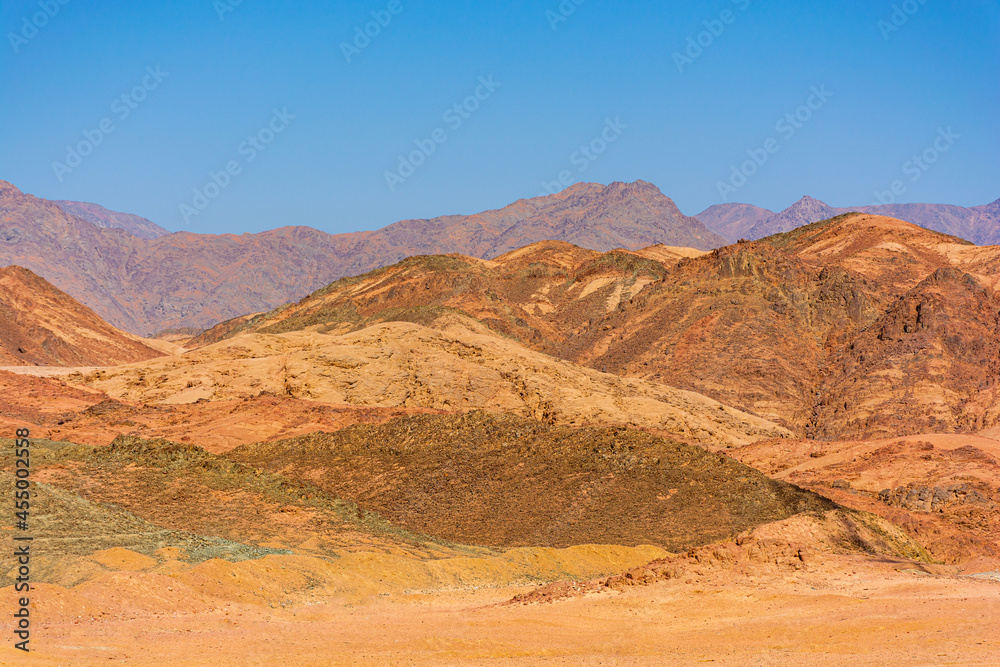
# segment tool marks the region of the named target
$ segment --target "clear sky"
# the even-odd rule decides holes
[[[514,0],[509,2],[184,0],[158,2],[63,0],[4,0],[0,14],[0,177],[42,198],[90,201],[146,217],[170,230],[243,233],[302,223],[333,233],[377,228],[401,219],[479,212],[576,182],[652,181],[689,215],[727,199],[780,210],[806,193],[836,206],[869,204],[899,181],[897,201],[980,205],[1000,198],[1000,2],[983,0],[854,0],[818,3],[787,0],[716,0],[701,2],[600,2],[596,0]]]

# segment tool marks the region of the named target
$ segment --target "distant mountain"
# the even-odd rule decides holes
[[[981,206],[969,208],[944,204],[898,204],[835,208],[811,197],[805,196],[786,209],[775,213],[746,204],[730,203],[712,206],[696,216],[711,230],[734,242],[740,238],[755,240],[777,233],[789,232],[794,228],[850,212],[860,212],[897,218],[928,229],[960,237],[979,245],[1000,245],[1000,200]]]
[[[958,206],[939,204],[899,204],[871,207],[865,210],[877,211],[881,214],[905,220],[926,228],[961,237],[980,245],[1000,245],[1000,198],[990,204],[967,208]]]
[[[758,221],[748,232],[748,240],[754,240],[766,237],[773,234],[786,232],[804,225],[834,217],[842,213],[853,211],[855,209],[836,209],[820,201],[808,196],[805,196],[791,206],[777,213]]]
[[[142,217],[132,214],[112,211],[96,204],[61,200],[52,201],[68,214],[82,219],[100,228],[108,228],[123,229],[136,236],[146,239],[154,239],[169,234],[169,231]]]
[[[193,327],[203,329],[235,316],[267,310],[297,299],[338,278],[361,274],[414,255],[457,252],[479,258],[491,258],[538,240],[560,240],[602,252],[620,247],[634,250],[657,244],[710,249],[727,243],[694,218],[682,215],[674,203],[650,183],[577,184],[555,195],[520,200],[504,208],[477,214],[402,221],[376,231],[332,235],[304,226],[286,227],[257,234],[202,235],[184,232],[148,239],[121,228],[101,228],[68,212],[55,203],[28,195],[0,180],[0,265],[17,264],[31,269],[68,292],[120,328],[146,336],[165,329]]]
[[[734,204],[719,204],[710,207],[695,216],[710,230],[726,238],[731,242],[735,242],[742,238],[747,238],[751,228],[760,221],[774,215],[773,211],[748,204],[732,203]]]
[[[547,240],[565,241],[586,248],[603,252],[617,248],[636,250],[656,244],[708,250],[726,245],[726,239],[710,231],[696,218],[683,215],[672,200],[666,196],[653,184],[639,180],[629,184],[618,182],[605,186],[589,183],[575,185],[556,195],[520,201],[497,212],[489,212],[473,217],[494,218],[497,224],[506,227],[489,252],[489,256],[496,256],[538,241]]]
[[[83,366],[104,366],[124,364],[162,356],[161,352],[146,345],[136,337],[117,330],[99,318],[94,312],[30,271],[18,266],[0,268],[0,365],[9,366],[34,365]]]
[[[538,241],[549,240],[565,241],[591,250],[604,251],[620,248],[634,250],[657,244],[707,250],[725,245],[726,239],[710,231],[697,219],[682,214],[672,200],[665,196],[655,185],[640,180],[629,184],[616,182],[607,186],[593,183],[579,183],[553,195],[520,200],[504,208],[467,216],[459,215],[445,216],[427,220],[405,220],[365,234],[365,241],[402,248],[390,262],[379,262],[380,267],[412,255],[456,252],[480,258],[491,258]],[[343,275],[354,275],[360,271],[349,272]]]

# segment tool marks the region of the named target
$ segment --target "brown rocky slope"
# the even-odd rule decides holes
[[[846,433],[864,433],[868,437],[885,437],[906,432],[932,432],[941,424],[949,431],[976,432],[1000,422],[997,379],[1000,371],[1000,299],[990,290],[985,289],[973,277],[953,268],[940,268],[902,296],[846,346],[837,350],[831,357],[820,400],[808,432],[815,437],[826,438]]]
[[[927,430],[949,432],[990,427],[998,418],[994,399],[984,383],[990,372],[986,359],[997,344],[995,295],[1000,248],[976,246],[890,218],[860,214],[848,214],[751,243],[737,244],[680,264],[664,278],[574,341],[579,350],[566,356],[588,365],[606,365],[611,372],[659,379],[775,420],[803,433],[818,433],[830,438],[917,433]],[[918,307],[925,310],[920,330],[902,325],[890,336],[884,326]],[[889,388],[896,399],[870,401],[871,396]],[[924,415],[921,407],[933,403],[940,405]],[[980,358],[981,373],[970,372]]]
[[[748,527],[781,519],[800,512],[833,508],[832,504],[819,497],[773,481],[727,457],[630,429],[574,429],[551,426],[520,417],[473,412],[460,415],[426,415],[402,418],[380,425],[352,426],[332,434],[316,434],[282,441],[242,446],[225,455],[228,459],[281,474],[285,478],[309,483],[373,511],[409,530],[459,542],[496,546],[565,546],[588,543],[629,545],[654,544],[675,551],[736,534]]]

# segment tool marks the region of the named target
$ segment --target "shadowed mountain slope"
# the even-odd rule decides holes
[[[0,366],[39,365],[76,366],[106,366],[140,361],[163,355],[159,351],[143,343],[136,337],[118,330],[103,321],[92,311],[27,269],[15,266],[0,268]]]

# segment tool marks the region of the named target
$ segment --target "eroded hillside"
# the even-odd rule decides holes
[[[514,339],[535,350],[606,372],[691,390],[778,423],[800,434],[836,438],[932,430],[945,432],[991,427],[999,415],[990,387],[992,350],[997,348],[995,291],[1000,284],[1000,252],[888,218],[855,212],[754,242],[739,243],[707,253],[665,248],[599,253],[553,242],[531,245],[488,262],[455,255],[415,257],[372,273],[335,282],[298,302],[249,318],[224,323],[193,341],[199,345],[250,332],[281,333],[303,330],[345,334],[381,321],[409,321],[439,327],[446,312],[469,316],[499,336]],[[892,322],[923,308],[920,324],[893,326]],[[924,405],[936,405],[916,420],[907,416]]]

